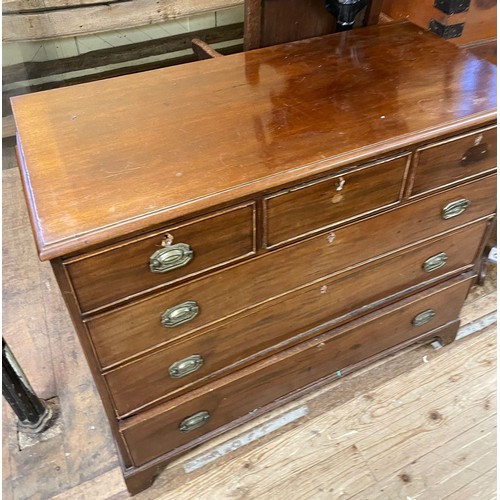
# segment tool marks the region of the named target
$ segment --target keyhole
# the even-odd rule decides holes
[[[343,177],[341,177],[335,182],[336,191],[340,191],[342,190],[344,186],[346,181],[345,180]]]
[[[481,134],[475,138],[474,144],[475,146],[479,145],[482,141],[483,137],[483,134]]]
[[[173,235],[169,234],[171,233],[166,233],[162,241],[162,246],[165,247],[170,245],[173,243],[174,239]]]

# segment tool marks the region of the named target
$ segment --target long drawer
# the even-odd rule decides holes
[[[286,248],[274,251],[244,263],[152,296],[140,301],[88,319],[86,323],[101,366],[105,368],[160,345],[167,344],[258,303],[341,270],[435,235],[495,212],[496,175],[479,180],[468,183],[388,212],[303,241]],[[173,327],[164,328],[161,315],[187,302],[197,302],[197,312]],[[443,208],[466,198],[470,204],[461,212],[454,212],[452,217],[443,220]]]
[[[419,337],[456,319],[471,282],[471,275],[467,274],[439,286],[387,307],[265,360],[179,398],[130,419],[121,425],[121,432],[130,449],[134,464],[138,466],[223,426],[281,397],[333,373],[338,373],[350,366],[402,343]]]
[[[386,300],[392,296],[417,285],[421,286],[443,275],[471,265],[476,254],[486,225],[483,221],[447,236],[387,258],[362,266],[355,272],[347,272],[268,302],[198,335],[172,345],[109,372],[105,376],[118,413],[124,415],[150,403],[165,399],[200,385],[217,372],[226,371],[233,365],[260,353],[276,350],[278,345],[293,342],[316,333],[319,326],[324,330],[375,308],[378,301]]]
[[[256,250],[255,233],[255,203],[248,203],[231,208],[175,226],[168,226],[158,231],[81,256],[65,260],[65,266],[70,277],[82,311],[85,312],[112,302],[149,289],[163,286],[195,275],[207,270],[223,266],[253,254]]]

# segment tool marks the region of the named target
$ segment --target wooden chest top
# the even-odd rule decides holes
[[[51,259],[149,228],[169,220],[179,219],[261,192],[268,192],[290,182],[391,151],[440,134],[451,133],[496,119],[496,67],[463,51],[408,23],[398,23],[297,42],[185,65],[13,98],[21,168],[32,222],[41,259]]]

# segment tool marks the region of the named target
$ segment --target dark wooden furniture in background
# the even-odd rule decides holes
[[[471,49],[478,55],[496,63],[497,15],[497,0],[421,0],[417,2],[413,0],[383,0],[382,11],[393,19],[405,19],[431,31],[457,45]]]
[[[346,26],[340,26],[342,20],[335,17],[336,11],[334,7],[342,4],[336,0],[327,3],[323,0],[245,0],[244,39],[244,49],[248,50],[315,37],[351,29],[354,25],[363,26],[377,24],[380,12],[382,0],[361,0],[358,8],[355,3],[344,7],[352,9],[353,23]],[[222,56],[203,40],[194,37],[192,41],[192,50],[200,60]]]
[[[18,130],[19,161],[34,234],[41,259],[50,260],[87,357],[117,443],[128,488],[133,493],[149,485],[160,466],[206,440],[378,358],[414,342],[440,339],[443,344],[453,341],[458,327],[458,314],[473,278],[495,210],[496,126],[495,67],[406,22],[367,28],[136,75],[15,98],[13,104]],[[463,86],[463,71],[472,65],[479,71]]]
[[[327,10],[325,6],[325,0],[245,0],[244,43],[245,50],[249,50],[333,33],[336,29],[336,19]],[[370,25],[377,24],[381,6],[382,0],[370,0],[367,7],[359,16],[359,23],[363,25]]]

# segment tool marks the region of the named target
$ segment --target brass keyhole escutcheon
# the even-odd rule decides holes
[[[343,177],[340,177],[335,183],[336,191],[341,191],[344,187],[346,181],[345,180]]]
[[[334,204],[341,202],[344,198],[342,191],[344,189],[345,183],[346,182],[344,178],[340,176],[335,182],[335,192],[330,201]]]

